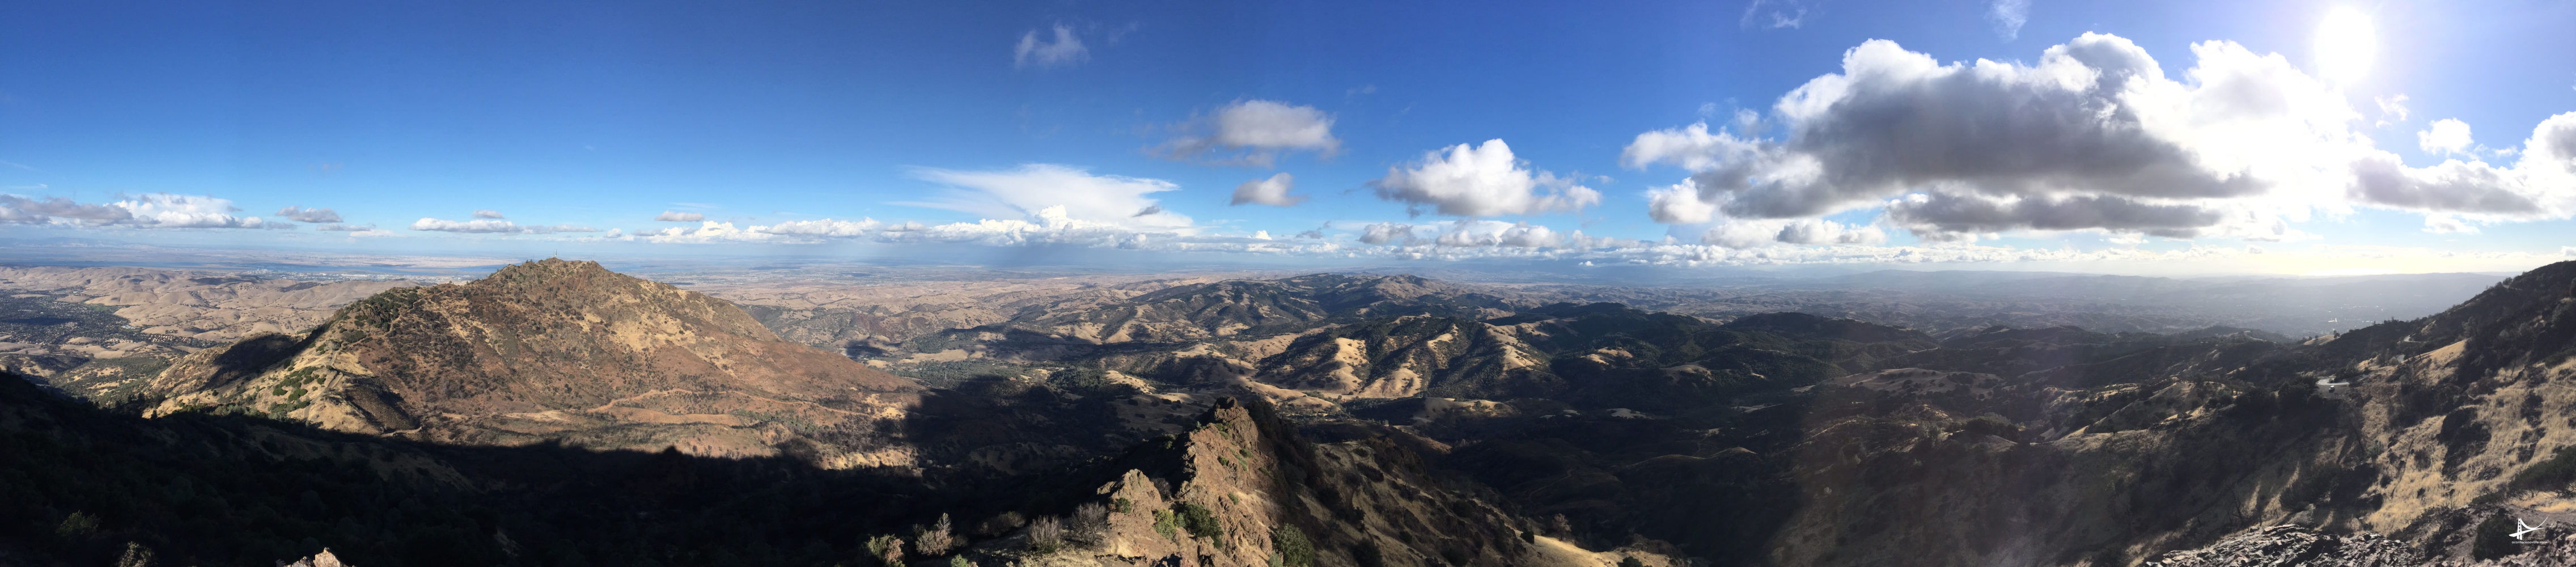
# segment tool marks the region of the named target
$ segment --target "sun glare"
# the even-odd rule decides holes
[[[2377,44],[2375,29],[2369,15],[2349,6],[2336,8],[2327,13],[2315,32],[2314,43],[2314,55],[2320,76],[2340,84],[2351,84],[2367,74],[2375,59]]]

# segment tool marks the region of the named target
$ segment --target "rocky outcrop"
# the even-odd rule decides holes
[[[2409,542],[2373,533],[2333,535],[2294,525],[2276,525],[2235,535],[2205,548],[2168,553],[2142,563],[2142,567],[2563,567],[2576,565],[2576,534],[2561,529],[2559,537],[2535,536],[2525,541],[2508,541],[2494,552],[2499,556],[2486,558],[2449,556],[2438,550],[2430,554]]]
[[[980,552],[1033,565],[1535,565],[1588,564],[1564,560],[1564,543],[1536,537],[1532,523],[1506,514],[1491,503],[1460,492],[1433,473],[1415,452],[1380,438],[1317,444],[1305,439],[1261,401],[1222,400],[1185,433],[1150,441],[1115,462],[1126,469],[1078,502],[1108,512],[1093,532],[1072,534],[1074,544],[1052,550],[1030,550],[1028,532],[988,544]],[[1643,552],[1631,553],[1663,565],[1671,559]],[[1590,553],[1575,551],[1583,560],[1609,563]]]

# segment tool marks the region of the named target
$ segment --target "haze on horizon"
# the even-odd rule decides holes
[[[443,265],[549,256],[672,262],[729,259],[1035,266],[1137,271],[1199,266],[1692,276],[1816,264],[1865,269],[2066,271],[2149,275],[2517,272],[2576,255],[2576,61],[2562,32],[2576,6],[2561,2],[2068,4],[2017,0],[1892,8],[1806,0],[1615,5],[1572,13],[1492,5],[1142,6],[963,3],[771,6],[210,3],[171,7],[19,3],[0,8],[0,221],[9,261],[229,258],[344,265]]]

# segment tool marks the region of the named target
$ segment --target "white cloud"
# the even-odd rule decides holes
[[[2470,126],[2464,122],[2456,119],[2442,119],[2431,122],[2426,130],[2418,132],[2419,148],[2429,154],[2452,154],[2467,153],[2473,144]]]
[[[1989,22],[1993,24],[1998,35],[2008,41],[2016,39],[2021,28],[2026,24],[2031,0],[1991,0],[1986,16]]]
[[[163,228],[262,228],[263,222],[259,217],[237,217],[229,214],[240,210],[228,200],[206,196],[193,196],[156,193],[130,196],[109,205],[125,209],[132,214],[131,224]]]
[[[18,195],[0,194],[0,222],[30,224],[102,225],[127,222],[133,219],[132,213],[127,209],[110,204],[81,204],[64,197],[51,197],[40,200]]]
[[[2383,127],[2406,120],[2411,113],[2405,103],[2410,99],[2406,94],[2398,94],[2388,97],[2374,97],[2373,101],[2380,111],[2380,118],[2374,127]]]
[[[288,206],[278,211],[276,215],[290,220],[311,223],[337,223],[343,220],[334,210],[327,208],[300,208],[296,206]]]
[[[84,204],[60,197],[36,198],[0,193],[0,223],[41,224],[81,227],[294,229],[296,224],[265,222],[260,217],[241,217],[230,214],[241,210],[229,200],[215,197],[155,193],[138,195],[120,195],[118,201],[98,204]]]
[[[1333,118],[1315,107],[1265,100],[1243,100],[1221,107],[1214,114],[1198,118],[1178,128],[1183,133],[1155,149],[1156,154],[1169,159],[1204,159],[1213,163],[1273,167],[1279,154],[1289,151],[1312,151],[1327,158],[1339,152],[1341,141],[1332,135]],[[1215,150],[1233,151],[1231,155],[1202,158]]]
[[[1650,218],[1659,223],[1674,224],[1696,224],[1710,221],[1716,217],[1716,205],[1698,199],[1693,189],[1685,183],[1652,189],[1648,191]]]
[[[857,221],[841,221],[827,218],[813,221],[790,221],[764,227],[753,227],[757,230],[773,234],[837,237],[853,237],[866,235],[870,232],[885,227],[884,223],[866,217]]]
[[[701,221],[705,218],[704,214],[696,212],[678,212],[666,210],[657,215],[653,220],[658,221],[683,222],[696,222]]]
[[[521,225],[505,220],[486,218],[463,221],[454,221],[423,217],[411,224],[408,228],[417,231],[494,234],[535,234],[600,232],[597,228],[573,225]]]
[[[2476,227],[2470,226],[2453,216],[2442,214],[2427,214],[2424,218],[2424,232],[2439,234],[2474,234],[2480,232]]]
[[[1049,164],[1028,164],[1010,170],[988,171],[965,171],[925,168],[913,170],[914,177],[948,186],[946,191],[930,200],[893,203],[968,212],[990,219],[1023,219],[1050,208],[1058,208],[1067,219],[1138,230],[1156,230],[1190,233],[1195,231],[1191,217],[1163,210],[1149,194],[1180,189],[1177,185],[1164,180],[1093,174],[1079,168]]]
[[[1746,28],[1765,28],[1772,29],[1800,27],[1814,5],[1818,4],[1821,0],[1754,0],[1746,7],[1739,24]]]
[[[1241,205],[1247,203],[1284,207],[1293,206],[1306,200],[1307,196],[1287,194],[1293,186],[1293,178],[1290,174],[1282,172],[1265,179],[1249,181],[1239,185],[1233,193],[1230,205]]]
[[[1446,227],[1432,242],[1439,247],[1506,247],[1530,248],[1563,245],[1564,239],[1548,227],[1524,222],[1514,223],[1486,220],[1463,220],[1444,223]]]
[[[1394,243],[1410,244],[1417,239],[1412,235],[1413,225],[1403,223],[1381,222],[1364,226],[1362,234],[1358,238],[1359,242],[1375,245]]]
[[[1702,244],[1734,249],[1766,248],[1787,245],[1853,245],[1880,244],[1886,241],[1885,233],[1875,226],[1853,225],[1819,219],[1721,219],[1700,234]]]
[[[1777,139],[1709,129],[1705,124],[1642,133],[1623,151],[1622,164],[1634,168],[1668,163],[1694,172],[1689,192],[1670,187],[1649,192],[1650,215],[1660,223],[1693,224],[1711,219],[1811,219],[1843,211],[1886,208],[1888,223],[1934,241],[1957,241],[2000,232],[2080,230],[2186,238],[2225,236],[2276,240],[2308,237],[2287,227],[2315,211],[2370,207],[2468,215],[2484,220],[2564,217],[2576,209],[2576,183],[2566,182],[2568,163],[2535,156],[2542,148],[2576,148],[2576,113],[2542,123],[2516,168],[2452,162],[2425,168],[2410,168],[2353,130],[2360,117],[2338,89],[2301,72],[2277,54],[2257,54],[2231,42],[2204,42],[2191,47],[2199,62],[2175,81],[2140,47],[2114,35],[2089,34],[2050,49],[2034,64],[1987,61],[1945,64],[1887,41],[1869,41],[1845,53],[1842,72],[1817,77],[1779,99],[1772,110],[1786,130]],[[2403,115],[2403,97],[2380,101],[2382,114]],[[2571,142],[2554,146],[2540,142],[2563,129]]]
[[[501,219],[506,218],[503,214],[495,210],[487,209],[479,209],[472,212],[473,218],[482,219]]]
[[[1522,215],[1574,211],[1599,202],[1599,192],[1576,184],[1574,178],[1560,178],[1549,172],[1533,170],[1514,156],[1510,148],[1499,138],[1471,147],[1465,143],[1447,148],[1445,157],[1440,150],[1427,153],[1417,162],[1390,167],[1387,176],[1368,182],[1383,199],[1411,204],[1416,215],[1425,204],[1440,214],[1456,216]]]
[[[375,230],[375,227],[371,225],[355,225],[336,223],[317,225],[316,230],[320,231],[343,232],[370,231]]]
[[[1878,244],[1887,241],[1884,232],[1874,227],[1852,225],[1818,219],[1794,219],[1775,235],[1775,240],[1783,243],[1812,245],[1821,244]]]
[[[1034,65],[1043,68],[1060,66],[1088,59],[1088,51],[1071,26],[1059,23],[1053,26],[1052,41],[1041,38],[1040,30],[1032,30],[1023,35],[1014,50],[1014,67],[1024,67]]]

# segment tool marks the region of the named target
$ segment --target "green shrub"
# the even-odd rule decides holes
[[[2512,490],[2541,490],[2564,491],[2569,490],[2571,483],[2576,483],[2576,446],[2569,446],[2556,451],[2550,458],[2534,464],[2517,473],[2508,485]]]
[[[1176,537],[1176,514],[1169,510],[1154,510],[1155,522],[1152,527],[1156,532],[1169,539]]]
[[[1214,517],[1211,509],[1192,503],[1181,503],[1178,508],[1181,524],[1193,537],[1206,538],[1216,540],[1222,537],[1223,533],[1222,527]]]
[[[96,517],[86,512],[76,511],[69,515],[57,526],[56,535],[66,539],[82,539],[94,534],[99,529],[99,522]]]
[[[1300,529],[1293,525],[1283,524],[1273,529],[1271,537],[1276,555],[1280,560],[1277,564],[1287,567],[1308,567],[1314,564],[1316,554],[1312,542]]]
[[[2513,541],[2511,533],[2516,527],[2508,514],[2497,513],[2489,516],[2476,527],[2471,551],[2474,558],[2480,560],[2490,560],[2522,552],[2521,546]]]

